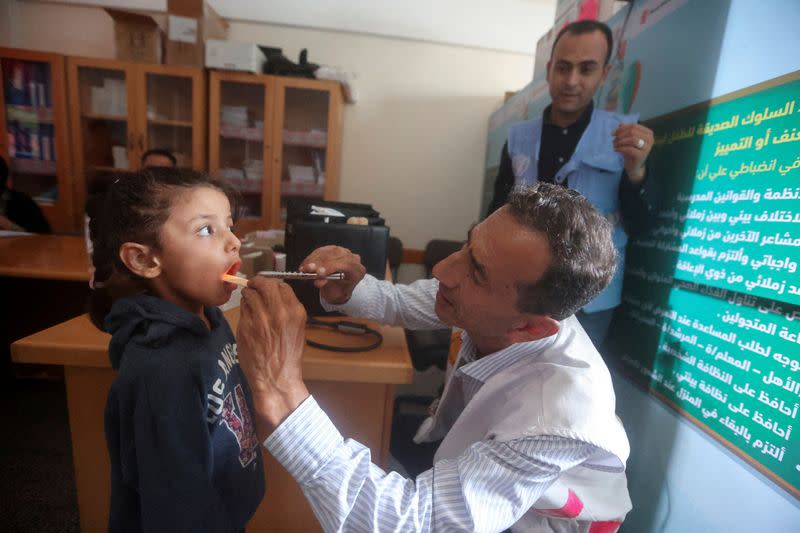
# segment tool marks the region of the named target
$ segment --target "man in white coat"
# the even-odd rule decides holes
[[[340,247],[324,247],[312,253],[303,264],[304,270],[321,274],[344,271],[344,281],[315,280],[325,305],[353,315],[411,328],[440,328],[446,324],[463,330],[460,352],[448,375],[443,395],[417,434],[416,441],[441,441],[432,468],[411,480],[382,470],[370,462],[369,450],[357,442],[344,439],[307,390],[300,374],[306,313],[286,284],[266,279],[253,280],[244,292],[238,336],[238,356],[252,390],[258,430],[266,448],[298,481],[325,531],[539,531],[607,533],[616,531],[631,507],[624,470],[629,448],[625,432],[615,413],[615,397],[607,367],[573,314],[600,292],[614,275],[616,256],[609,223],[577,192],[543,183],[511,193],[508,204],[471,229],[464,247],[435,266],[433,280],[422,280],[403,287],[369,277],[357,256]]]

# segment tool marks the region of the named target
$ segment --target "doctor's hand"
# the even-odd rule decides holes
[[[344,248],[336,246],[324,246],[311,253],[300,266],[300,270],[306,272],[315,272],[321,276],[337,272],[343,272],[346,277],[342,280],[326,280],[322,279],[314,280],[314,285],[320,289],[320,295],[330,304],[343,304],[349,300],[355,287],[365,276],[366,270],[361,261],[360,256]]]
[[[621,124],[614,132],[614,150],[620,153],[623,157],[625,170],[631,182],[635,184],[641,183],[645,177],[645,164],[654,143],[654,135],[652,130],[640,124],[632,123],[634,124]]]
[[[242,291],[241,311],[237,335],[237,347],[239,364],[247,379],[252,395],[257,431],[261,442],[310,395],[302,379],[302,356],[305,343],[306,312],[295,296],[291,288],[282,281],[255,276]]]

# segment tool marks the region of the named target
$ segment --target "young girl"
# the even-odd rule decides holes
[[[118,374],[109,394],[105,412],[105,429],[112,467],[112,488],[109,531],[187,531],[240,532],[255,511],[264,494],[264,471],[253,420],[249,389],[238,364],[236,340],[218,307],[227,301],[236,286],[221,280],[224,274],[237,272],[240,242],[232,232],[232,209],[228,190],[203,175],[186,169],[154,168],[118,177],[96,204],[90,225],[95,273],[90,315],[94,323],[112,335],[108,354]]]

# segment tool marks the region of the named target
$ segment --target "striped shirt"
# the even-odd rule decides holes
[[[471,531],[482,532],[501,531],[513,525],[537,500],[562,472],[580,464],[595,453],[596,447],[580,441],[556,436],[529,437],[505,442],[490,440],[475,442],[455,460],[442,460],[415,479],[407,479],[395,472],[387,473],[372,463],[369,449],[354,440],[345,440],[313,398],[309,397],[265,440],[264,445],[298,482],[309,501],[324,531],[437,531]],[[404,286],[380,282],[368,276],[357,287],[348,303],[337,308],[347,313],[413,329],[432,329],[444,327],[433,310],[438,284],[437,280],[423,280]],[[464,334],[459,358],[462,363],[448,378],[459,381],[464,406],[470,401],[486,380],[524,357],[534,357],[550,344],[552,339],[517,344],[478,360],[468,335]]]

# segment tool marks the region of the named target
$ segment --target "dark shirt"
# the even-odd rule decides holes
[[[539,181],[553,183],[556,174],[573,155],[579,141],[591,121],[593,102],[588,107],[575,123],[563,128],[549,120],[551,105],[544,109],[541,141],[537,168]],[[658,193],[651,180],[646,179],[639,185],[632,183],[623,169],[619,189],[620,208],[624,226],[629,234],[637,233],[639,229],[644,228],[651,212],[656,204]],[[488,209],[487,216],[506,203],[508,196],[516,183],[506,141],[503,147],[493,198]],[[569,183],[566,179],[563,185],[568,187]]]
[[[26,231],[34,233],[51,233],[50,226],[36,202],[27,195],[21,192],[10,189],[4,189],[0,195],[0,215],[4,215],[12,222]]]
[[[553,123],[549,118],[551,106],[546,107],[543,116],[543,123],[538,165],[538,178],[540,182],[555,183],[555,176],[561,168],[572,156],[582,135],[590,123],[593,110],[593,103],[590,104],[576,122],[563,128]],[[507,156],[507,144],[504,150]],[[568,187],[570,185],[565,181],[564,185]]]
[[[169,302],[145,294],[115,301],[104,328],[112,335],[108,350],[112,366],[119,371],[106,400],[105,430],[111,465],[111,498],[108,532],[191,532],[239,533],[255,512],[264,494],[264,471],[259,442],[255,430],[250,392],[238,362],[235,337],[220,310],[212,307],[204,309],[211,329],[198,317]]]

